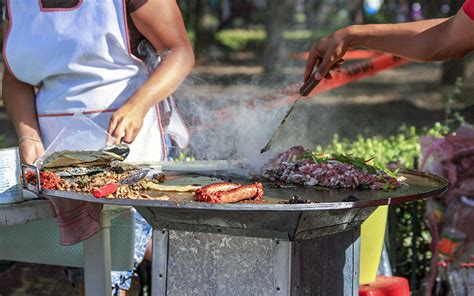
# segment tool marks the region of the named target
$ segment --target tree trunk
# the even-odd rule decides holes
[[[386,0],[383,5],[385,5],[386,7],[386,9],[384,9],[384,6],[382,6],[382,10],[385,14],[387,18],[388,22],[394,22],[396,21],[397,13],[397,0]]]
[[[192,4],[186,1],[181,0],[181,1],[178,2],[179,5],[182,13],[185,25],[188,31],[189,30],[194,30],[193,25],[195,24],[193,12],[194,8]]]
[[[195,54],[197,60],[202,60],[208,58],[209,47],[215,43],[214,34],[213,28],[208,28],[204,22],[205,14],[210,12],[209,2],[205,0],[195,0],[195,7],[194,5],[195,13],[194,23],[195,35],[195,40],[194,44]]]
[[[454,85],[458,77],[464,77],[465,75],[465,63],[464,59],[460,59],[462,60],[458,60],[448,61],[443,63],[442,66],[441,84],[444,85]]]
[[[305,11],[306,19],[305,21],[307,29],[311,30],[315,29],[318,25],[317,17],[318,13],[324,2],[325,1],[317,0],[305,0],[304,7],[305,7]]]
[[[285,47],[283,35],[284,31],[288,28],[293,16],[294,5],[294,1],[290,0],[283,0],[279,1],[267,1],[265,25],[267,36],[264,46],[264,54],[263,61],[266,72],[273,73],[281,69],[283,59],[285,55]]]
[[[441,85],[454,85],[458,77],[465,77],[465,58],[460,60],[456,60],[444,62],[442,66]],[[464,0],[451,0],[451,6],[450,15],[456,14],[458,10],[463,6]]]
[[[351,1],[351,4],[352,8],[349,12],[350,18],[352,24],[362,24],[366,23],[366,21],[364,9],[364,0],[359,0],[355,1]]]

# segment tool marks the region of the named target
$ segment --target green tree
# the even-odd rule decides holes
[[[283,0],[279,1],[268,1],[266,9],[265,27],[267,35],[264,46],[263,61],[266,72],[272,73],[278,71],[282,65],[282,63],[286,53],[283,36],[283,32],[291,26],[292,20],[294,14],[295,4],[294,0]]]

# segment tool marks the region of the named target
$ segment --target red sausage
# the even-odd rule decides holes
[[[91,193],[95,196],[93,197],[100,198],[105,197],[116,192],[117,190],[117,184],[113,183],[109,184],[108,184],[97,189],[92,190],[92,192]]]
[[[228,182],[222,182],[220,183],[216,183],[204,186],[197,190],[196,189],[195,196],[195,200],[200,201],[205,201],[210,198],[209,196],[214,194],[220,191],[224,191],[236,188],[240,186],[239,184],[235,184]]]
[[[220,183],[216,183],[204,186],[197,190],[196,192],[204,193],[209,194],[215,193],[219,191],[223,191],[233,189],[240,186],[239,184],[236,184],[228,182],[222,182]]]
[[[213,185],[219,185],[221,186],[210,187],[212,190],[205,191],[207,190],[196,191],[195,200],[203,202],[218,203],[234,203],[245,200],[249,199],[260,200],[263,196],[263,185],[259,183],[241,186],[235,184],[229,183],[223,184],[222,182],[217,184],[210,184]],[[220,189],[229,188],[226,190],[214,191],[218,188]],[[205,189],[204,187],[200,189]]]
[[[227,191],[223,191],[216,193],[216,194],[222,203],[234,203],[249,199],[260,200],[263,196],[263,185],[260,183],[256,183],[254,184],[246,185],[235,188]]]

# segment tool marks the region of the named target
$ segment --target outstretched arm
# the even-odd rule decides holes
[[[326,76],[329,71],[344,55],[352,47],[359,46],[378,51],[386,52],[415,61],[440,61],[460,58],[474,50],[474,22],[461,10],[454,16],[449,18],[428,20],[415,22],[396,24],[368,25],[356,25],[347,27],[335,32],[330,36],[314,44],[309,56],[305,73],[305,81],[309,78],[314,68],[318,68],[315,78],[319,80]]]

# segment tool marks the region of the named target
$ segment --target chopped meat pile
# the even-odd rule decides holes
[[[133,184],[123,184],[122,181],[129,176],[128,172],[117,173],[108,171],[90,176],[83,176],[67,180],[63,180],[64,182],[56,189],[65,191],[76,192],[91,193],[96,197],[119,198],[137,199],[142,198],[151,198],[147,194],[143,193],[147,188],[147,182],[160,182],[153,177],[153,180],[147,179],[143,179]],[[116,186],[111,186],[113,184]]]
[[[386,172],[366,164],[368,161],[363,161],[360,165],[360,159],[351,156],[341,155],[335,158],[330,155],[314,154],[302,147],[298,146],[290,149],[282,153],[278,154],[265,165],[262,172],[262,176],[270,181],[311,186],[316,185],[331,188],[347,188],[351,189],[362,188],[368,188],[377,190],[384,189],[394,189],[403,185],[395,177],[391,176]],[[346,159],[348,163],[341,162]]]
[[[235,203],[246,200],[252,200],[257,201],[262,199],[264,194],[263,187],[262,183],[257,183],[246,185],[242,185],[226,182],[222,182],[220,183],[211,184],[198,189],[195,193],[194,198],[196,201],[214,203]]]
[[[74,178],[61,178],[55,172],[42,171],[40,173],[41,187],[44,189],[74,192],[90,193],[98,198],[106,197],[107,198],[129,198],[127,199],[152,198],[144,192],[149,186],[149,182],[158,183],[164,181],[164,175],[160,174],[155,174],[151,179],[145,178],[129,184],[125,184],[123,180],[131,177],[130,172],[125,171],[121,172],[116,172],[108,171],[92,175],[88,175],[78,176]],[[33,185],[37,185],[36,174],[28,171],[25,175],[26,183]]]
[[[60,177],[53,173],[47,172],[40,172],[40,184],[41,188],[46,189],[52,190],[56,189],[61,186],[64,182],[62,181]],[[29,184],[36,185],[37,183],[37,177],[35,173],[31,172],[27,172],[25,175],[25,181]]]

